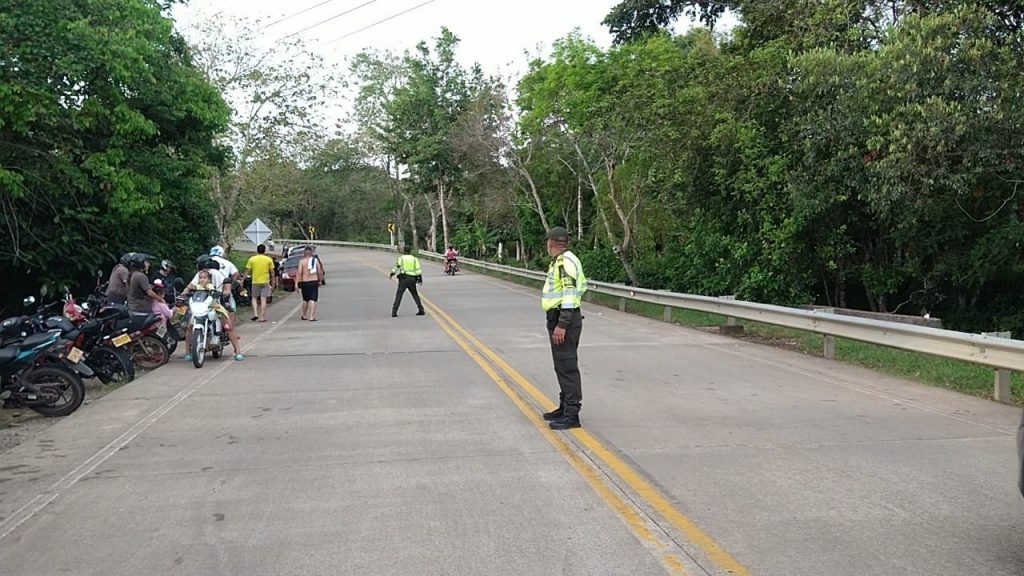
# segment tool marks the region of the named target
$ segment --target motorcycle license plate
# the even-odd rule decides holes
[[[166,324],[157,329],[157,333],[160,337],[164,337],[167,333],[167,329]]]
[[[122,335],[117,337],[112,340],[115,347],[120,347],[125,345],[131,342],[131,336],[127,334]]]
[[[72,347],[67,356],[68,360],[77,365],[83,358],[84,352],[76,347]]]

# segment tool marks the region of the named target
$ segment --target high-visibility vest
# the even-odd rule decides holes
[[[414,256],[406,254],[399,257],[396,266],[392,272],[399,275],[412,276],[421,276],[422,274],[421,266],[419,260]]]
[[[542,294],[542,306],[545,311],[556,309],[575,309],[581,307],[582,298],[587,289],[587,281],[580,260],[571,252],[567,251],[554,259],[549,267]]]

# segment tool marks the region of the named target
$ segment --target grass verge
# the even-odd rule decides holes
[[[978,397],[993,398],[994,370],[984,366],[841,338],[836,338],[836,359],[893,376],[948,389]],[[824,339],[822,335],[753,322],[741,322],[745,331],[734,336],[739,339],[790,350],[813,356],[823,356]],[[690,310],[672,309],[671,322],[678,325],[701,329],[716,328],[725,324],[725,316]],[[664,320],[664,308],[660,305],[626,300],[626,312],[658,320]],[[465,265],[479,273],[533,288],[540,289],[542,282]],[[1011,383],[1013,404],[1019,406],[1024,405],[1024,374],[1013,373]],[[614,309],[619,307],[619,298],[590,292],[590,303]]]

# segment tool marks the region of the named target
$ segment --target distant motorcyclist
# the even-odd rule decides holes
[[[453,245],[449,245],[447,250],[445,254],[445,259],[446,271],[456,268],[457,270],[457,262],[459,254]]]

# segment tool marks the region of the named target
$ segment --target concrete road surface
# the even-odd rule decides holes
[[[581,357],[584,379],[583,429],[567,433],[549,432],[539,417],[556,391],[537,293],[472,273],[445,278],[438,264],[425,262],[429,317],[417,317],[408,294],[398,319],[389,318],[394,286],[381,271],[393,263],[389,254],[321,248],[329,272],[317,324],[300,321],[294,295],[274,305],[271,324],[244,324],[247,361],[218,360],[198,371],[180,359],[81,410],[18,448],[0,455],[0,575],[546,575],[747,574],[789,576],[1024,575],[1024,503],[1016,487],[1014,439],[1021,411],[837,364],[587,306]]]

